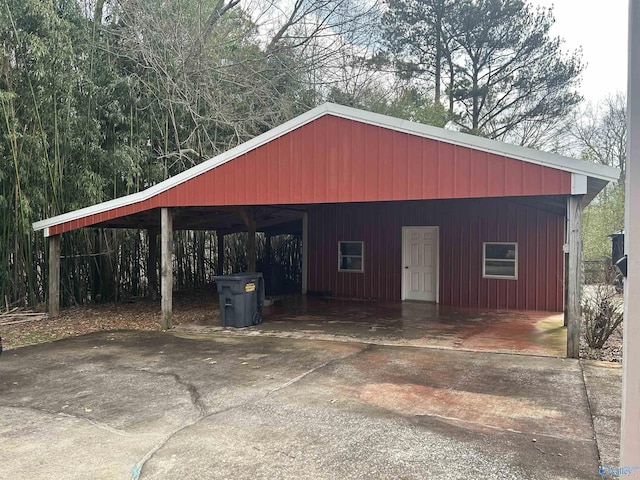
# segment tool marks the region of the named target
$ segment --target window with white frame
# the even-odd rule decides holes
[[[360,241],[338,241],[338,271],[345,272],[364,272],[364,242]]]
[[[512,279],[517,279],[518,263],[518,252],[517,243],[513,242],[483,242],[483,278]]]

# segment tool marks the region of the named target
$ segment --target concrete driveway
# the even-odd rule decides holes
[[[258,478],[335,479],[387,478],[452,479],[599,479],[597,449],[579,362],[555,358],[279,338],[137,332],[107,332],[5,352],[0,359],[0,476],[13,479],[254,479]]]

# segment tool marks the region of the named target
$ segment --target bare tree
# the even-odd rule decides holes
[[[175,172],[189,167],[206,157],[246,140],[313,106],[322,89],[335,80],[334,73],[350,63],[353,71],[357,70],[355,49],[365,49],[378,6],[375,2],[366,4],[355,0],[298,0],[292,3],[257,0],[241,3],[236,0],[178,0],[159,4],[142,0],[118,0],[114,24],[110,30],[118,45],[117,53],[136,65],[133,75],[149,95],[149,106],[163,113],[155,128],[169,139],[155,145],[158,157],[165,161],[167,172]]]
[[[621,172],[619,183],[624,189],[626,156],[627,130],[626,98],[624,94],[620,93],[607,98],[597,105],[588,105],[582,111],[577,112],[572,133],[578,142],[577,146],[584,158],[601,164],[619,168]]]
[[[590,259],[611,258],[611,244],[609,235],[624,228],[625,171],[627,126],[626,121],[626,102],[624,94],[618,94],[608,98],[596,105],[588,105],[583,109],[575,113],[575,118],[571,132],[575,141],[574,150],[584,159],[621,169],[620,180],[615,184],[609,184],[598,196],[584,212],[584,242],[585,258]]]

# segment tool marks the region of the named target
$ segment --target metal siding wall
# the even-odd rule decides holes
[[[346,160],[351,162],[350,181],[351,187],[350,194],[344,195],[345,201],[357,201],[366,199],[365,188],[365,178],[367,170],[371,168],[377,168],[369,160],[372,156],[372,152],[373,146],[366,143],[366,129],[365,125],[358,123],[352,123],[351,128],[351,158]],[[340,135],[349,135],[349,130],[348,125],[340,125],[339,129]]]
[[[392,183],[393,175],[393,138],[394,134],[390,130],[378,128],[379,139],[378,144],[379,152],[378,165],[371,165],[371,168],[376,168],[378,171],[378,187],[374,194],[379,200],[392,199],[392,191],[393,187]]]
[[[313,145],[312,149],[309,153],[309,157],[305,156],[304,163],[305,168],[310,168],[313,172],[313,184],[308,186],[313,190],[314,194],[312,201],[316,203],[326,202],[326,171],[327,167],[326,154],[327,142],[326,131],[327,117],[322,117],[312,124],[314,128],[314,133],[313,142],[308,142]],[[309,162],[310,158],[315,160],[310,166]]]
[[[411,198],[422,198],[424,193],[423,188],[423,148],[422,150],[423,143],[420,139],[414,136],[408,136],[407,141],[407,179],[405,187],[407,196]]]
[[[451,145],[438,142],[437,147],[438,153],[435,162],[437,166],[438,176],[438,191],[432,196],[429,198],[454,198],[454,170],[455,166],[452,160],[454,158],[456,146]],[[446,162],[442,160],[447,159]]]
[[[507,238],[518,238],[518,209],[515,203],[508,203],[508,211]],[[507,282],[507,296],[508,308],[518,308],[517,295],[518,282]]]
[[[366,213],[362,207],[361,209],[361,213],[358,217],[358,221],[356,224],[356,229],[355,234],[357,237],[364,238],[365,246],[368,244],[370,245],[370,233],[367,225],[369,222],[367,217],[366,219]],[[356,282],[357,296],[361,298],[366,298],[367,294],[366,281],[363,275],[358,275],[353,278]]]
[[[401,299],[402,252],[401,235],[403,226],[440,226],[440,303],[453,306],[563,311],[563,263],[564,217],[506,200],[494,199],[474,199],[469,201],[459,200],[388,202],[343,205],[337,204],[318,205],[312,208],[309,214],[310,247],[309,290],[329,292],[336,296],[397,301]],[[518,241],[518,280],[482,279],[482,242],[501,241]],[[339,240],[365,241],[365,273],[337,272],[337,244]]]
[[[499,197],[505,195],[505,181],[506,169],[505,167],[506,159],[493,154],[487,154],[487,159],[488,163],[487,170],[487,188],[488,186],[487,196],[492,197]]]
[[[302,159],[302,147],[303,143],[301,133],[298,129],[291,133],[290,141],[291,151],[291,160],[289,173],[291,180],[290,190],[292,203],[297,203],[302,201],[303,194],[299,186],[303,184],[302,176],[303,174],[301,157]]]
[[[475,182],[481,183],[476,179],[472,179],[471,174],[471,150],[466,148],[456,148],[454,158],[454,197],[470,197],[472,193],[472,184]]]
[[[376,129],[366,128],[364,134],[364,144],[369,146],[366,159],[367,166],[380,165],[382,153],[380,146],[380,138]],[[365,198],[371,198],[377,195],[379,190],[379,175],[378,168],[366,168],[364,175],[364,192]]]
[[[107,212],[102,221],[142,211],[151,207],[268,205],[299,203],[305,204],[343,202],[491,197],[534,195],[571,194],[571,173],[407,134],[332,116],[324,116],[287,134],[145,201]],[[98,223],[94,215],[52,227],[49,231],[54,234]]]
[[[423,173],[422,177],[423,191],[422,189],[423,197],[425,192],[434,192],[439,198],[439,162],[437,161],[438,155],[438,147],[439,143],[435,142],[422,142],[423,152],[422,163]]]
[[[450,275],[452,280],[451,281],[452,290],[451,295],[451,303],[454,305],[462,305],[461,298],[461,291],[464,278],[461,271],[461,250],[464,240],[460,226],[463,219],[460,217],[465,216],[466,212],[455,213],[451,212],[450,217],[447,221],[451,223],[451,236],[449,240],[451,248],[451,270],[443,272],[445,276]]]

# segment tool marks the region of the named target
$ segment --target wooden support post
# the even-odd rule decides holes
[[[302,294],[305,295],[307,294],[308,286],[308,254],[309,250],[308,246],[309,242],[308,221],[308,213],[304,211],[302,222],[302,289]]]
[[[49,237],[48,241],[49,245],[49,269],[48,288],[49,292],[48,297],[49,305],[48,303],[49,317],[51,318],[55,318],[59,316],[60,299],[60,265],[61,243],[61,236],[58,234]]]
[[[256,272],[256,222],[252,215],[243,207],[239,212],[247,228],[248,235],[246,257],[247,255],[247,268],[248,272]]]
[[[155,301],[158,295],[157,272],[158,257],[157,252],[157,230],[153,229],[147,230],[148,240],[148,256],[147,269],[148,291],[148,297]]]
[[[582,289],[582,272],[581,268],[582,262],[582,214],[581,195],[571,195],[568,200],[568,237],[569,259],[568,263],[567,322],[567,357],[572,358],[579,358],[580,346],[580,336]]]
[[[627,111],[627,153],[625,215],[625,253],[627,257],[627,278],[624,285],[623,357],[621,434],[620,463],[621,467],[640,467],[640,282],[640,0],[631,0],[629,14],[629,53]],[[624,476],[625,480],[640,479],[640,470],[634,470],[630,476]]]
[[[225,235],[221,232],[216,232],[217,238],[217,256],[216,275],[224,275],[224,241]]]
[[[172,261],[173,255],[173,246],[172,237],[173,229],[171,213],[167,207],[161,209],[161,309],[162,313],[161,326],[164,331],[172,327],[172,299],[173,277]]]
[[[568,266],[569,264],[569,256],[567,252],[564,255],[564,326],[567,327],[568,325],[568,304],[569,294],[568,296],[569,288],[569,274],[568,276],[569,270]],[[568,246],[568,241],[564,244]],[[568,229],[568,223],[567,225],[567,231]]]

